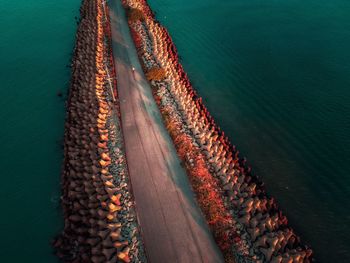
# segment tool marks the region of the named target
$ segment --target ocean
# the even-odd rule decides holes
[[[60,176],[63,156],[62,145],[64,128],[65,108],[65,99],[69,83],[70,71],[69,64],[74,45],[76,26],[74,17],[79,15],[80,1],[72,0],[55,1],[49,0],[23,1],[6,1],[0,0],[0,76],[1,80],[0,91],[0,148],[1,181],[0,188],[1,211],[0,224],[1,235],[0,242],[0,262],[4,263],[21,262],[45,263],[58,262],[56,256],[52,253],[51,240],[59,233],[63,226],[63,219],[59,205],[60,191]],[[56,96],[61,92],[63,97]]]
[[[350,262],[350,126],[350,2],[346,0],[311,0],[261,1],[225,0],[219,1],[149,0],[150,4],[159,19],[168,29],[179,51],[184,68],[212,114],[230,139],[247,158],[255,173],[262,178],[270,195],[274,196],[293,227],[303,240],[312,247],[319,262]],[[70,76],[69,64],[74,44],[74,38],[80,1],[0,1],[0,59],[0,104],[2,108],[0,112],[0,156],[1,172],[0,199],[2,203],[0,222],[0,262],[59,262],[52,252],[50,242],[61,230],[63,222],[59,204],[65,107],[64,103]]]
[[[255,174],[262,178],[269,194],[275,198],[292,226],[303,241],[312,247],[318,262],[350,262],[350,54],[350,2],[346,0],[311,0],[307,1],[295,0],[278,1],[274,0],[224,0],[220,1],[200,0],[149,0],[150,6],[156,12],[156,17],[169,31],[177,48],[183,65],[192,83],[201,96],[209,110],[225,133],[247,159]]]

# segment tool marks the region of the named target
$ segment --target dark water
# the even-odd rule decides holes
[[[314,249],[317,259],[321,262],[350,262],[350,63],[350,1],[346,0],[288,0],[284,1],[260,0],[225,0],[221,1],[197,0],[150,0],[151,7],[157,12],[157,17],[169,30],[182,58],[182,62],[194,85],[203,98],[210,111],[231,140],[248,159],[255,173],[262,177],[270,194],[275,197],[297,233]]]
[[[49,263],[58,261],[52,253],[50,241],[60,230],[63,222],[58,202],[60,194],[60,172],[62,160],[62,151],[61,146],[64,127],[65,108],[63,98],[59,98],[56,94],[60,91],[66,94],[69,79],[70,69],[66,67],[69,63],[74,43],[74,36],[76,28],[74,17],[78,15],[80,1],[73,0],[53,1],[49,0],[23,1],[25,0],[9,1],[0,0],[0,77],[1,81],[0,90],[0,164],[1,170],[0,199],[1,203],[0,222],[0,263],[20,262]]]

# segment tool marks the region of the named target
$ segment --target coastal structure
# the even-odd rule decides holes
[[[144,71],[152,86],[154,97],[164,118],[164,122],[184,163],[199,203],[216,240],[225,257],[225,262],[312,262],[312,250],[302,243],[289,225],[287,219],[278,208],[275,200],[267,195],[260,179],[251,173],[251,168],[247,166],[245,158],[240,158],[238,151],[216,124],[200,98],[192,86],[178,59],[176,49],[166,29],[157,22],[145,0],[125,0],[123,3],[128,12],[131,31]]]
[[[146,252],[149,262],[220,262],[224,262],[221,253],[215,242],[197,203],[184,168],[164,124],[156,103],[153,97],[150,85],[142,70],[134,43],[131,37],[124,9],[120,1],[113,1],[109,3],[113,41],[113,52],[118,82],[117,87],[125,146],[125,150],[133,192],[136,204],[136,211],[138,215]]]
[[[67,114],[64,145],[64,166],[62,176],[62,196],[61,200],[65,219],[63,232],[54,242],[57,254],[64,262],[146,262],[143,245],[133,201],[131,193],[119,118],[119,110],[114,100],[117,96],[114,66],[111,52],[109,20],[107,6],[100,0],[83,0],[80,11],[81,15],[76,37],[76,44],[72,61],[72,75],[67,106]]]
[[[252,173],[244,158],[240,158],[238,151],[217,125],[191,84],[178,59],[177,51],[167,31],[155,18],[146,1],[142,0],[122,0],[127,13],[130,30],[144,74],[132,66],[128,58],[121,55],[125,50],[113,50],[118,55],[112,53],[112,48],[130,48],[119,35],[112,35],[108,7],[103,0],[83,0],[81,8],[81,15],[72,65],[72,76],[68,102],[64,148],[64,167],[62,175],[62,203],[65,219],[64,230],[54,243],[58,256],[65,262],[146,262],[147,258],[152,262],[219,262],[223,260],[213,240],[221,251],[225,262],[313,262],[312,250],[302,243],[273,199],[267,195],[260,179]],[[145,98],[136,102],[126,93],[144,77],[148,78],[153,98],[148,97],[145,90],[135,95]],[[141,109],[133,109],[140,103],[152,105],[155,101],[161,114],[163,123],[154,125],[159,120],[152,106],[138,105]],[[132,79],[126,76],[117,87],[117,74],[132,74]],[[176,149],[168,141],[161,125],[166,127]],[[143,128],[148,140],[139,135],[133,137],[133,129],[139,132]],[[190,189],[190,184],[196,197],[196,204]],[[188,181],[182,177],[187,171]],[[116,74],[114,58],[118,65]],[[124,67],[128,63],[129,73]],[[127,116],[132,111],[134,116]]]

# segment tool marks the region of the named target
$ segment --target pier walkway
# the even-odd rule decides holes
[[[114,55],[117,77],[117,84],[127,161],[136,205],[136,210],[140,223],[147,256],[151,263],[184,262],[223,262],[222,256],[211,235],[192,193],[188,179],[184,169],[181,165],[175,149],[162,121],[161,116],[152,95],[150,87],[143,73],[138,59],[136,50],[130,34],[124,10],[119,0],[109,0]]]

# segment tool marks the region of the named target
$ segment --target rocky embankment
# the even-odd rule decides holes
[[[153,93],[163,117],[166,126],[173,140],[179,155],[186,167],[192,186],[202,210],[212,231],[214,237],[224,255],[226,262],[258,262],[295,263],[312,261],[312,250],[302,243],[288,223],[287,219],[278,208],[275,200],[266,194],[263,184],[259,178],[251,173],[251,169],[247,166],[245,158],[240,158],[239,152],[216,124],[200,98],[192,86],[178,59],[177,51],[166,29],[156,21],[152,12],[145,0],[124,0],[123,4],[127,11],[130,29],[145,73],[151,84]]]
[[[102,0],[83,0],[80,11],[81,17],[76,36],[76,44],[72,61],[72,74],[67,109],[64,146],[64,167],[62,175],[62,204],[64,215],[64,229],[60,235],[54,242],[57,254],[64,262],[146,262],[146,260],[131,192],[126,161],[124,153],[117,100],[115,73],[111,48],[111,40],[108,11]]]

